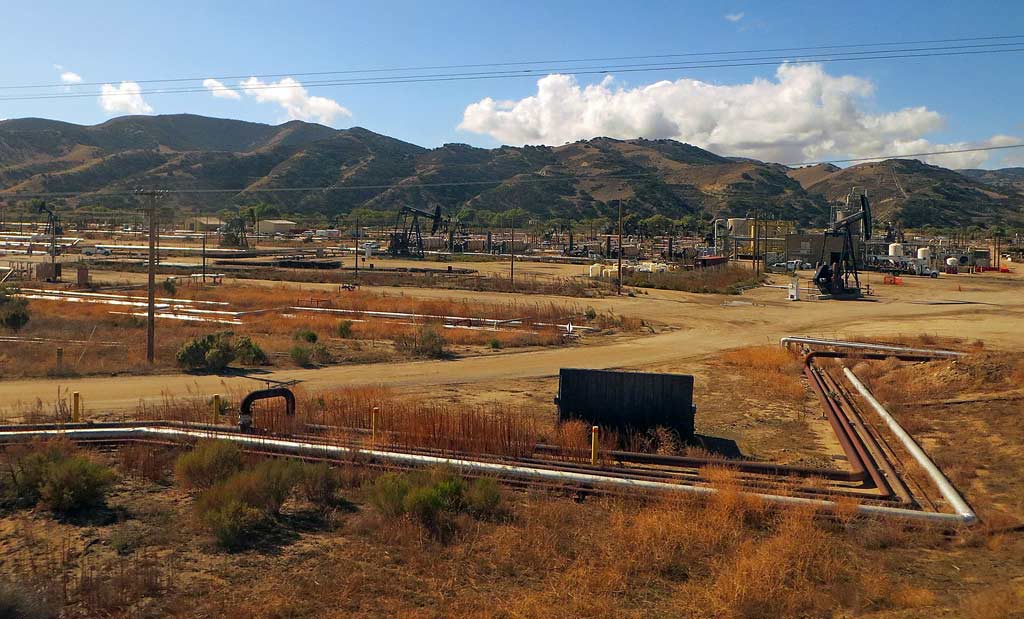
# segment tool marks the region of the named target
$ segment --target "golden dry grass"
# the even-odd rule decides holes
[[[724,363],[751,380],[759,390],[774,397],[795,401],[803,399],[807,393],[801,381],[801,362],[796,355],[781,347],[764,345],[723,352],[720,357]]]
[[[364,315],[332,315],[297,312],[286,309],[298,303],[309,304],[309,292],[283,286],[266,287],[231,284],[203,289],[192,288],[179,290],[179,297],[230,302],[231,306],[214,309],[235,311],[274,310],[245,316],[243,325],[157,320],[157,371],[175,368],[175,353],[186,340],[217,331],[230,331],[253,338],[269,355],[271,364],[289,364],[288,352],[295,344],[292,336],[302,328],[314,331],[335,362],[376,362],[404,357],[392,343],[417,332],[425,321],[422,317],[396,320]],[[6,342],[0,354],[0,376],[15,377],[60,374],[78,375],[150,372],[145,359],[145,317],[118,315],[110,311],[138,312],[145,310],[95,304],[32,300],[30,304],[31,320],[18,334],[7,334],[25,338],[47,338],[68,343]],[[639,330],[641,321],[600,313],[587,320],[585,308],[571,304],[516,302],[504,304],[479,304],[470,300],[428,299],[357,291],[315,295],[331,305],[359,311],[373,311],[476,318],[521,319],[527,323],[521,327],[505,326],[495,329],[437,328],[449,344],[474,352],[492,349],[559,345],[565,341],[558,327],[570,321],[603,329]],[[345,338],[339,336],[338,325],[350,319],[351,329]],[[65,349],[62,370],[57,370],[56,347]],[[140,289],[125,294],[144,294]]]

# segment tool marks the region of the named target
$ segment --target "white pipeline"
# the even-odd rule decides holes
[[[844,373],[853,386],[872,407],[915,460],[926,472],[938,488],[944,498],[964,524],[971,524],[977,520],[977,516],[948,479],[913,439],[892,416],[874,397],[867,388],[855,375],[849,368],[844,368]]]
[[[0,431],[0,443],[62,435],[72,440],[121,440],[146,437],[188,439],[218,439],[292,455],[346,459],[363,457],[409,466],[438,466],[479,473],[513,478],[584,484],[602,487],[649,491],[681,493],[707,496],[715,494],[718,490],[709,487],[636,479],[612,477],[596,473],[583,473],[476,460],[462,459],[371,449],[366,449],[208,430],[139,425],[126,427],[72,428]],[[857,512],[873,516],[885,516],[943,524],[973,523],[959,514],[949,514],[873,505],[857,505]],[[757,498],[771,504],[810,507],[831,511],[838,507],[834,501],[748,492],[743,495]]]

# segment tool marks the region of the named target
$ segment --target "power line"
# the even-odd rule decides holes
[[[210,76],[187,78],[174,78],[131,80],[109,80],[105,82],[81,82],[76,84],[0,85],[0,90],[15,89],[62,88],[71,87],[98,86],[108,83],[127,81],[138,83],[166,83],[200,81],[207,79],[225,80],[229,79],[301,77],[328,75],[358,74],[411,71],[517,66],[544,64],[559,64],[573,62],[606,62],[613,61],[729,55],[780,52],[792,52],[912,45],[1024,39],[1024,34],[903,41],[773,48],[719,51],[691,52],[610,57],[543,60],[405,67],[353,69],[329,71]]]
[[[159,190],[166,194],[198,195],[205,194],[236,194],[289,193],[322,191],[412,189],[446,187],[544,183],[549,182],[623,180],[664,177],[665,173],[651,172],[645,173],[618,175],[571,175],[552,177],[511,178],[502,180],[462,181],[427,183],[327,186],[217,189],[169,189]],[[872,157],[837,159],[809,162],[778,164],[788,167],[793,167],[834,163],[856,162],[915,157],[1024,148],[1024,143],[1010,145],[994,146],[917,153],[898,155],[883,155]],[[0,189],[0,199],[56,198],[81,196],[98,197],[114,197],[137,196],[138,190],[113,192],[63,192],[5,193]]]
[[[271,84],[216,88],[199,87],[108,93],[104,96],[136,96],[164,94],[202,93],[224,91],[258,91],[300,87],[313,88],[323,87],[486,80],[529,77],[534,78],[544,73],[561,73],[577,75],[589,75],[614,73],[656,72],[661,71],[774,65],[783,62],[790,64],[806,64],[888,59],[939,57],[1017,52],[1024,51],[1024,47],[992,49],[961,49],[950,47],[889,50],[870,56],[844,57],[839,58],[791,59],[782,56],[745,59],[741,62],[728,62],[712,64],[695,64],[689,63],[659,66],[643,65],[624,65],[604,67],[580,67],[533,69],[523,72],[485,72],[461,74],[441,74],[422,76],[400,76],[354,80],[332,80],[308,82],[297,85]],[[9,97],[0,97],[0,101],[13,101],[84,98],[95,97],[98,93],[81,93],[39,94]],[[860,54],[866,52],[852,52],[849,54]],[[934,50],[959,50],[955,51],[938,51]],[[922,51],[924,53],[903,53]]]
[[[906,158],[975,152],[1012,149],[1024,147],[1024,143],[1018,144],[970,148],[905,154],[855,158],[835,159],[812,162],[781,164],[788,167],[792,167],[824,164],[829,163],[844,163],[882,160],[896,158]]]

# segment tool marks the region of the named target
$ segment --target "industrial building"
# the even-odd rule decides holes
[[[263,220],[259,220],[257,224],[257,233],[262,235],[275,234],[286,234],[292,232],[297,226],[296,222],[288,220],[278,219],[267,219]]]
[[[797,233],[785,235],[785,252],[786,260],[798,260],[814,265],[822,263],[832,263],[836,261],[838,255],[843,251],[843,238],[834,236],[825,237],[820,233]],[[862,244],[860,238],[855,237],[853,240],[855,253],[862,256]]]
[[[205,216],[203,217],[192,217],[186,220],[186,230],[193,232],[217,232],[226,222],[216,217],[211,217]]]
[[[756,254],[760,256],[769,256],[768,260],[780,259],[787,252],[786,237],[797,232],[797,222],[790,220],[778,220],[754,218],[730,218],[714,220],[715,254],[728,256],[732,259],[751,258]]]

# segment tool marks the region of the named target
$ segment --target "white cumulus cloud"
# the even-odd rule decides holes
[[[310,96],[306,88],[295,79],[287,77],[275,82],[264,82],[254,76],[239,83],[245,93],[261,103],[276,103],[284,110],[288,120],[314,120],[327,126],[339,117],[349,117],[353,114],[334,100],[318,96]]]
[[[724,15],[724,19],[731,22],[735,23],[741,21],[746,14],[743,12],[738,12],[736,13],[729,13]]]
[[[241,99],[241,95],[236,91],[226,86],[221,82],[215,79],[209,78],[203,81],[203,86],[209,90],[214,97],[235,100]]]
[[[144,100],[138,83],[130,81],[123,81],[118,87],[111,84],[102,84],[99,105],[106,111],[110,113],[139,114],[150,114],[155,110]]]
[[[66,85],[71,85],[81,83],[83,79],[81,75],[69,70],[65,70],[65,66],[58,64],[54,64],[53,68],[60,73],[61,82]]]
[[[723,154],[790,163],[819,160],[837,156],[856,157],[955,149],[959,145],[932,143],[924,137],[943,128],[944,120],[938,112],[921,106],[874,114],[866,108],[875,84],[861,77],[828,75],[819,64],[779,66],[773,79],[756,78],[747,84],[721,85],[690,79],[667,80],[632,88],[617,87],[611,75],[598,84],[582,86],[570,75],[552,74],[538,80],[536,94],[519,100],[482,99],[466,107],[459,129],[488,135],[506,144],[558,144],[601,136],[620,138],[672,138]],[[952,164],[951,156],[924,158],[949,168],[987,160],[986,153],[966,153]]]
[[[959,150],[1003,146],[1022,143],[1024,138],[1000,134],[979,141],[936,144],[924,139],[919,139],[896,143],[892,154],[899,155],[910,155],[915,153]],[[999,151],[976,151],[969,152],[922,156],[916,158],[928,163],[951,169],[975,168],[980,167],[989,161],[990,157],[1000,156]],[[1014,156],[1010,150],[1010,154],[1002,154],[1002,165],[1007,166],[1013,165]]]

